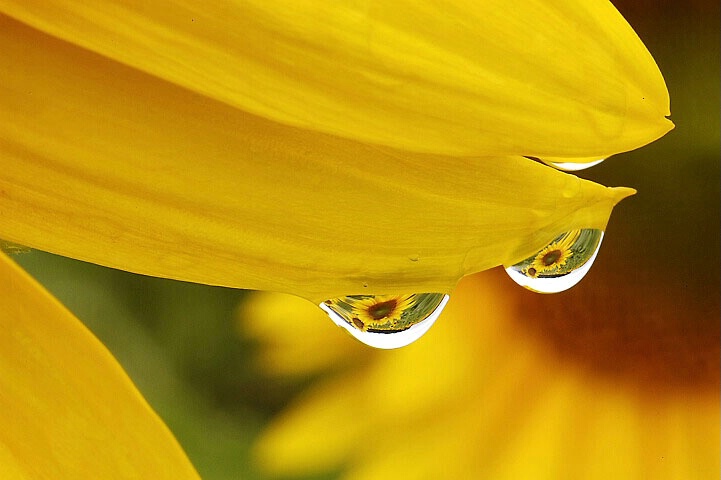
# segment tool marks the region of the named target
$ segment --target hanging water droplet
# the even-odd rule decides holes
[[[606,158],[601,158],[596,160],[588,162],[581,163],[575,162],[560,162],[544,161],[549,165],[560,170],[567,171],[578,171],[586,169],[602,163]]]
[[[337,325],[345,329],[358,340],[370,346],[383,349],[391,349],[405,346],[415,341],[428,331],[440,314],[448,301],[449,296],[441,293],[422,293],[406,295],[353,295],[327,300],[319,305]]]
[[[566,159],[557,157],[547,157],[543,158],[535,157],[526,157],[528,158],[539,161],[557,169],[564,171],[580,171],[592,167],[601,163],[609,157],[595,158],[581,158],[573,159],[574,161],[568,161],[572,159]]]
[[[599,251],[604,232],[596,229],[582,229],[570,231],[560,235],[536,254],[510,267],[505,267],[508,274],[516,283],[530,290],[541,293],[556,293],[569,289],[578,283],[588,272]]]
[[[28,247],[1,239],[0,240],[0,251],[1,251],[10,256],[14,255],[28,253],[32,250]]]
[[[539,159],[544,163],[557,169],[564,171],[580,171],[592,167],[601,163],[609,157],[603,157],[601,158],[580,158],[573,162],[566,160],[570,159],[552,158],[545,158]]]

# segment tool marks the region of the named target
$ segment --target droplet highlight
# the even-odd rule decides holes
[[[376,348],[391,349],[403,347],[415,341],[427,332],[439,316],[449,299],[448,295],[440,293],[421,293],[419,294],[391,295],[353,295],[327,300],[319,305],[329,316],[334,323],[348,331],[351,335],[363,343]]]
[[[582,158],[574,159],[574,162],[568,161],[569,159],[546,157],[548,158],[530,157],[527,158],[534,160],[539,161],[559,170],[566,171],[579,171],[598,165],[609,157],[593,158]]]
[[[579,283],[590,269],[598,253],[604,234],[603,230],[593,229],[578,229],[561,234],[536,254],[510,267],[505,267],[507,273],[516,283],[530,290],[540,293],[557,293],[568,289]]]
[[[596,160],[588,162],[581,163],[573,162],[561,162],[543,161],[553,167],[560,170],[565,171],[578,171],[586,169],[597,165],[603,162],[607,158],[601,158]]]

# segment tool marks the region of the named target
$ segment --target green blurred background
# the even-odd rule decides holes
[[[293,381],[264,378],[253,362],[257,346],[239,334],[235,324],[235,310],[246,296],[245,292],[132,275],[39,252],[16,255],[16,260],[51,291],[108,346],[177,437],[205,480],[234,478],[265,479],[248,458],[250,445],[263,426],[312,379]],[[680,324],[693,321],[699,337],[711,338],[713,346],[718,343],[720,277],[720,126],[719,3],[715,1],[627,1],[615,2],[657,60],[669,87],[675,130],[654,144],[630,153],[617,156],[579,175],[606,185],[632,186],[640,192],[615,209],[595,268],[615,271],[637,282],[660,285],[658,295],[663,296],[685,291],[684,299],[705,305],[706,318],[692,319],[677,315]],[[591,272],[580,287],[605,280]]]

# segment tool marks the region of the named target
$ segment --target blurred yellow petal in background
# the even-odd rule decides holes
[[[700,343],[693,331],[675,326],[674,308],[655,298],[652,289],[629,283],[628,298],[613,298],[614,288],[590,288],[577,295],[571,292],[552,297],[540,296],[498,282],[493,271],[465,278],[453,293],[443,318],[422,340],[399,351],[373,351],[361,356],[352,351],[352,340],[314,310],[293,304],[293,331],[309,332],[279,346],[274,340],[286,336],[287,318],[252,320],[255,301],[267,305],[274,294],[276,313],[295,300],[275,293],[249,299],[248,309],[240,312],[245,331],[255,335],[266,346],[261,352],[265,369],[272,374],[306,373],[323,367],[306,363],[294,373],[283,359],[325,349],[338,353],[349,348],[347,356],[334,354],[326,358],[326,368],[337,372],[314,384],[272,422],[257,444],[257,458],[266,472],[278,475],[302,475],[341,470],[341,478],[354,480],[452,478],[523,479],[640,479],[718,478],[719,474],[718,342]],[[708,316],[705,304],[688,314]],[[613,276],[605,272],[599,283],[607,286]],[[605,327],[592,324],[599,314]],[[566,347],[554,347],[553,341],[561,341]]]
[[[349,2],[258,0],[240,2],[156,1],[152,3],[100,1],[91,4],[60,1],[4,0],[0,10],[12,18],[61,39],[238,109],[289,125],[320,131],[372,144],[420,152],[460,155],[523,155],[565,157],[605,156],[643,146],[670,130],[668,93],[660,71],[638,36],[608,0],[515,1],[511,11],[504,0],[439,2],[435,1]]]
[[[252,296],[252,301],[242,303],[238,316],[244,320],[239,325],[241,332],[250,332],[252,337],[263,343],[264,347],[258,354],[257,360],[264,368],[279,374],[288,375],[299,375],[315,373],[327,369],[329,365],[341,365],[371,356],[371,349],[349,337],[345,338],[345,342],[337,340],[339,331],[337,327],[332,326],[325,315],[315,306],[298,297],[267,292],[258,292]],[[308,325],[307,318],[321,318],[317,325]],[[303,336],[303,341],[298,341],[299,336]],[[298,318],[301,323],[295,323]]]
[[[5,162],[0,173],[0,238],[30,247],[133,272],[214,285],[295,293],[315,302],[358,293],[395,294],[449,291],[463,275],[526,258],[564,231],[579,228],[605,229],[613,205],[634,191],[626,188],[607,188],[518,156],[466,159],[382,149],[265,120],[198,95],[59,40],[5,17],[0,18],[0,85],[0,154]]]
[[[109,352],[81,323],[11,260],[0,252],[0,374],[0,476],[5,480],[25,480],[45,478],[102,479],[200,479],[171,433],[146,402]]]

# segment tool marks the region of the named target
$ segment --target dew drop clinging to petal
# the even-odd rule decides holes
[[[564,161],[564,159],[558,158],[541,158],[529,156],[527,158],[544,163],[545,164],[562,171],[566,171],[570,172],[584,170],[597,165],[601,163],[609,157],[575,159],[578,161]]]
[[[570,162],[544,162],[553,167],[563,171],[578,171],[586,169],[597,165],[603,162],[606,158],[601,158],[591,162],[582,163]]]
[[[351,295],[324,301],[319,305],[337,325],[343,328],[359,341],[373,347],[384,349],[391,349],[405,346],[415,341],[428,331],[440,314],[448,301],[449,296],[441,293],[422,293],[418,294],[388,295]]]
[[[604,232],[597,229],[581,229],[569,231],[560,235],[536,254],[514,265],[505,268],[509,276],[518,284],[530,290],[540,293],[557,293],[568,289],[579,283],[590,269],[600,248]]]

